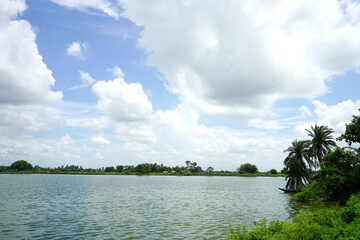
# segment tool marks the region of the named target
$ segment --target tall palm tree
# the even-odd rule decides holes
[[[285,168],[288,174],[286,178],[287,182],[286,189],[288,189],[300,191],[303,185],[307,183],[310,177],[309,170],[308,172],[308,167],[314,166],[311,159],[311,155],[309,151],[309,142],[307,141],[295,140],[291,142],[292,145],[283,152],[289,152],[288,156],[285,158],[284,162]]]
[[[331,147],[336,147],[336,144],[334,140],[332,135],[334,131],[326,126],[319,126],[315,124],[315,127],[311,126],[311,131],[307,129],[305,130],[308,132],[308,136],[309,136],[313,139],[309,140],[310,146],[310,150],[312,154],[312,157],[319,163],[321,163],[323,158],[329,151]]]

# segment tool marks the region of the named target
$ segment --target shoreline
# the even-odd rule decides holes
[[[260,173],[252,174],[227,173],[149,173],[127,172],[77,172],[55,171],[23,171],[19,172],[9,171],[2,171],[4,172],[0,172],[0,174],[51,174],[56,175],[60,174],[65,175],[116,175],[120,175],[149,176],[211,176],[220,176],[225,177],[229,176],[234,177],[286,177],[286,174],[279,173],[277,174]]]

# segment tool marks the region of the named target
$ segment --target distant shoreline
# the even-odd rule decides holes
[[[280,173],[276,174],[260,173],[250,174],[228,173],[148,173],[126,172],[84,172],[62,171],[23,171],[19,172],[11,171],[2,171],[4,172],[0,172],[0,174],[52,174],[56,175],[60,174],[67,175],[124,175],[147,176],[221,176],[250,177],[285,177],[288,175]]]

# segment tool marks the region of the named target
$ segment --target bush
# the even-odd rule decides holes
[[[237,170],[240,174],[240,172],[249,173],[254,173],[258,172],[258,170],[256,166],[249,163],[244,163],[246,164],[242,164]]]
[[[112,167],[107,167],[105,168],[105,172],[114,172],[115,170],[115,168],[111,166]]]
[[[242,239],[248,240],[265,239],[313,239],[359,239],[360,234],[360,230],[359,226],[360,222],[360,194],[351,197],[347,203],[347,205],[341,208],[336,206],[332,208],[319,210],[312,212],[302,212],[295,217],[294,223],[289,222],[273,221],[268,225],[263,221],[255,224],[254,228],[249,229],[244,226],[239,226],[235,231],[232,227],[230,230],[229,239],[233,240]]]
[[[321,201],[325,200],[326,196],[324,191],[322,188],[321,184],[320,184],[316,181],[314,181],[310,183],[308,187],[304,188],[303,188],[302,192],[297,193],[295,196],[296,200],[300,201],[317,200]]]
[[[272,169],[268,172],[271,174],[277,175],[276,174],[278,173],[276,169]]]
[[[349,197],[354,193],[360,190],[360,158],[352,151],[346,151],[340,148],[338,148],[333,151],[330,151],[324,158],[321,164],[320,177],[319,181],[321,184],[326,195],[327,200],[341,202],[339,203],[344,204]]]
[[[33,168],[33,166],[31,164],[24,160],[21,160],[17,161],[11,164],[10,168],[14,170],[21,171],[28,170],[32,170]]]

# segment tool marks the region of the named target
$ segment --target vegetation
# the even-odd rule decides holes
[[[97,169],[93,169],[89,168],[85,169],[83,167],[74,165],[69,165],[53,168],[45,168],[38,166],[34,166],[33,169],[25,170],[21,171],[21,173],[25,173],[50,174],[75,174],[98,175],[145,175],[143,174],[152,175],[161,175],[184,176],[231,176],[254,177],[265,177],[269,176],[284,177],[287,175],[283,174],[270,174],[270,172],[261,172],[249,173],[230,171],[214,171],[214,168],[210,166],[204,172],[202,169],[196,162],[192,163],[190,161],[186,161],[186,166],[181,166],[169,167],[162,164],[153,163],[143,163],[136,166],[128,165],[117,165],[116,167],[110,166]],[[0,173],[18,173],[18,170],[14,170],[9,167],[11,166],[0,166]]]
[[[351,122],[352,123],[346,124],[346,128],[345,133],[341,134],[338,140],[344,140],[346,141],[350,147],[353,143],[360,143],[360,116],[357,116],[353,115],[353,118]],[[360,146],[357,150],[358,154],[360,154]]]
[[[310,141],[309,139],[309,149],[311,153],[311,157],[316,161],[313,162],[317,163],[321,163],[323,158],[326,153],[330,151],[331,147],[336,147],[336,143],[333,140],[333,136],[331,135],[335,132],[334,131],[326,126],[317,126],[315,123],[315,127],[311,126],[311,131],[307,129],[304,129],[308,132],[308,136],[312,137]]]
[[[33,168],[33,166],[31,164],[24,160],[19,160],[11,164],[10,169],[17,171],[32,170]]]
[[[352,122],[346,125],[346,131],[337,140],[345,140],[350,146],[346,148],[330,148],[336,146],[332,136],[333,131],[327,127],[323,126],[316,126],[311,128],[311,131],[307,130],[312,140],[304,141],[300,141],[296,140],[292,142],[292,146],[284,151],[290,153],[284,161],[285,167],[282,172],[288,173],[288,181],[286,187],[293,189],[302,190],[302,192],[296,194],[295,198],[302,201],[308,200],[325,201],[330,201],[342,205],[347,204],[341,207],[337,205],[330,209],[325,209],[312,212],[303,212],[295,217],[294,223],[283,221],[273,221],[268,224],[264,221],[255,224],[254,228],[249,229],[244,226],[240,226],[236,229],[230,228],[229,239],[358,239],[360,235],[360,147],[356,148],[351,147],[353,143],[360,144],[360,116],[353,116]],[[315,177],[316,180],[309,178],[312,172],[311,169],[315,161],[320,167],[320,169]],[[310,182],[307,187],[303,187],[306,182]]]
[[[239,173],[252,174],[257,173],[258,171],[257,167],[256,166],[249,163],[244,163],[246,164],[242,164],[237,170]]]
[[[313,164],[310,153],[309,148],[309,141],[304,141],[294,140],[291,146],[283,151],[289,153],[285,160],[284,159],[285,171],[289,174],[286,178],[287,182],[286,187],[288,189],[296,190],[300,191],[305,184],[309,181],[310,175],[308,170],[308,166],[312,166]]]
[[[284,172],[288,173],[286,188],[290,190],[301,191],[304,186],[308,183],[313,173],[312,168],[319,166],[322,161],[324,156],[331,150],[331,147],[336,147],[336,144],[333,140],[333,135],[334,131],[326,126],[320,126],[316,125],[311,127],[311,130],[305,129],[308,133],[311,138],[310,140],[295,140],[291,143],[292,145],[287,149],[283,152],[289,152],[289,155],[285,158],[284,163],[285,167]]]
[[[359,226],[360,222],[360,193],[351,197],[347,202],[346,206],[341,207],[335,206],[332,208],[319,210],[312,212],[302,212],[295,217],[294,222],[280,221],[273,221],[268,224],[267,225],[265,220],[260,222],[254,223],[254,228],[249,229],[245,226],[240,226],[235,229],[230,227],[229,239],[234,240],[251,240],[284,239],[304,240],[319,239],[358,239],[360,235],[360,230]]]
[[[271,169],[269,172],[269,173],[274,175],[278,174],[277,170],[275,169]]]
[[[308,187],[304,188],[302,193],[298,193],[295,197],[299,200],[305,201],[308,200],[315,199],[323,201],[330,201],[337,202],[343,205],[351,195],[360,191],[360,149],[348,148],[340,148],[338,147],[333,150],[329,151],[323,158],[320,164],[320,170],[316,181],[311,182]],[[353,116],[353,119],[351,123],[346,125],[346,132],[340,136],[339,140],[345,140],[350,146],[354,143],[360,143],[360,122],[358,116]]]

